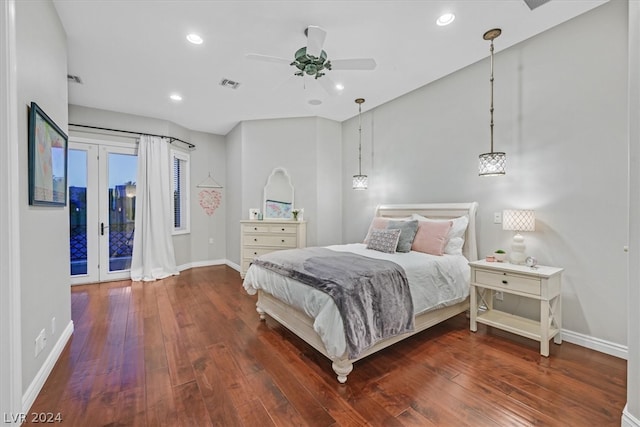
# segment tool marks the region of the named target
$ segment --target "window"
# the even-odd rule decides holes
[[[189,165],[189,154],[180,151],[172,150],[171,154],[173,175],[172,184],[172,190],[173,234],[184,234],[190,232],[190,215],[189,210],[190,202],[189,179],[190,174]]]

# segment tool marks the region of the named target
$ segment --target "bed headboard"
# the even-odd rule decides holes
[[[469,202],[467,203],[450,203],[422,204],[397,204],[379,205],[376,209],[375,216],[392,218],[397,217],[407,217],[414,213],[433,219],[447,219],[460,217],[465,215],[469,217],[469,224],[465,233],[465,242],[462,250],[465,257],[470,261],[474,261],[478,259],[477,243],[476,238],[476,214],[478,206],[478,202]]]

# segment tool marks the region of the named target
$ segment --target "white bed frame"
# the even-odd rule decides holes
[[[469,309],[469,299],[455,305],[423,313],[415,317],[415,330],[411,332],[379,342],[355,359],[348,359],[346,352],[342,357],[335,358],[328,355],[323,343],[313,328],[313,320],[304,313],[259,289],[258,294],[257,311],[263,321],[267,314],[313,347],[332,361],[332,367],[340,383],[346,383],[347,375],[352,371],[354,362],[385,348]],[[469,261],[477,261],[476,226],[475,218],[478,206],[476,202],[464,203],[381,205],[377,207],[375,215],[381,217],[405,217],[415,213],[429,218],[438,219],[456,218],[465,215],[469,216],[469,224],[466,231],[463,253]]]

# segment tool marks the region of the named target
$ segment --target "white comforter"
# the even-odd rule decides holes
[[[415,252],[390,254],[368,249],[364,243],[328,246],[331,250],[352,252],[364,256],[392,261],[403,267],[406,273],[413,301],[415,315],[431,310],[455,304],[464,300],[469,294],[470,269],[466,258],[461,255],[450,255],[436,256]],[[342,319],[336,305],[328,294],[296,281],[253,264],[246,273],[243,285],[248,294],[254,295],[261,289],[301,311],[314,320],[313,326],[323,342],[329,356],[335,358],[342,356],[346,349],[346,344]]]

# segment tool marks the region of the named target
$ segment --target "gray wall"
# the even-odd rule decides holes
[[[226,144],[223,136],[199,132],[186,129],[174,123],[164,120],[72,105],[69,105],[69,123],[76,124],[172,136],[196,145],[195,150],[189,150],[179,143],[171,147],[191,153],[190,169],[191,204],[191,233],[173,236],[177,265],[182,268],[194,265],[201,265],[213,261],[222,262],[226,257],[226,219],[225,205],[226,189],[221,189],[222,197],[221,206],[209,217],[199,205],[199,193],[202,189],[196,187],[210,174],[220,184],[225,186],[226,164]],[[70,132],[73,137],[85,137],[105,141],[116,141],[134,143],[136,139],[111,132],[91,131],[77,127]],[[213,243],[209,243],[209,238],[213,239]]]
[[[493,212],[511,208],[536,209],[536,231],[526,234],[527,253],[537,256],[539,263],[564,267],[563,295],[564,329],[625,346],[627,339],[627,255],[622,251],[627,242],[627,2],[614,1],[504,51],[500,50],[500,39],[496,40],[495,75],[495,149],[507,152],[507,175],[503,177],[477,177],[477,155],[489,150],[489,59],[481,61],[363,115],[363,157],[363,172],[370,176],[370,191],[364,192],[347,191],[348,181],[344,180],[343,228],[345,241],[361,241],[376,205],[380,203],[478,201],[479,254],[484,255],[498,248],[508,249],[512,235],[493,223]],[[357,117],[343,124],[344,177],[357,171]],[[540,308],[506,298],[505,303],[511,309],[534,318]]]
[[[245,121],[234,128],[227,136],[227,167],[229,171],[228,181],[234,188],[233,204],[229,205],[227,229],[228,259],[234,263],[240,263],[240,233],[239,220],[248,218],[249,208],[263,208],[263,189],[272,170],[277,167],[284,167],[290,176],[294,190],[294,207],[304,209],[304,218],[307,222],[307,246],[341,243],[341,159],[340,150],[341,142],[340,123],[326,119],[312,117],[308,118],[276,119]]]
[[[20,195],[20,228],[22,361],[22,374],[23,394],[30,385],[64,330],[71,322],[69,287],[69,220],[67,207],[36,207],[28,205],[28,125],[28,106],[34,100],[60,128],[66,131],[68,122],[66,73],[67,69],[66,36],[53,5],[50,1],[17,1],[16,6],[16,27],[18,119],[20,148],[20,184],[17,190]],[[46,329],[47,345],[38,357],[34,357],[34,340],[42,329]],[[51,320],[55,316],[57,325],[55,334],[51,335]]]

